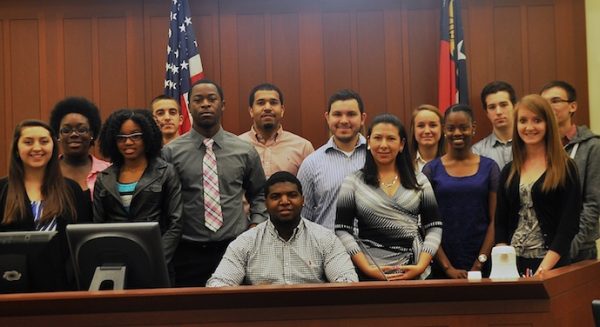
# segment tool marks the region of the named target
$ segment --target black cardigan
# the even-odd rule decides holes
[[[545,243],[546,249],[554,251],[560,254],[562,258],[567,258],[569,253],[571,243],[579,228],[579,218],[582,207],[582,200],[580,182],[574,160],[568,159],[567,167],[568,171],[565,184],[547,193],[542,192],[542,186],[545,179],[546,172],[535,182],[532,188],[532,196],[533,206],[538,219]],[[515,175],[507,189],[505,185],[513,162],[505,166],[501,173],[500,180],[500,185],[497,195],[497,203],[495,219],[495,242],[509,244],[517,227],[519,219],[520,202],[519,193],[520,176]]]
[[[57,229],[57,235],[52,241],[48,249],[48,256],[43,257],[43,262],[35,262],[33,269],[37,268],[42,271],[49,269],[48,267],[54,267],[56,274],[51,276],[38,285],[34,285],[35,291],[47,291],[70,290],[75,288],[74,273],[71,265],[67,241],[65,232],[67,224],[75,222],[82,223],[88,223],[92,221],[89,215],[91,205],[89,196],[85,196],[79,185],[75,181],[65,178],[65,184],[74,196],[74,203],[77,217],[65,216],[60,216],[56,217]],[[28,210],[26,216],[16,220],[12,223],[8,225],[0,223],[0,232],[21,231],[35,231],[35,225],[32,211]],[[8,190],[8,180],[7,177],[0,179],[0,221],[3,219]],[[27,196],[26,196],[27,203],[31,202]]]

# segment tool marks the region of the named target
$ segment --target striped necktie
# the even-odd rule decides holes
[[[223,217],[220,202],[219,180],[218,178],[216,157],[213,150],[214,139],[205,138],[203,142],[206,147],[206,152],[203,159],[203,182],[204,198],[205,220],[205,226],[209,229],[215,232],[223,225]]]

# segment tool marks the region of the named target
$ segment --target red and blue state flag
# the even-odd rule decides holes
[[[450,106],[457,103],[468,104],[468,86],[465,45],[461,19],[460,0],[442,0],[440,36],[439,85],[438,99],[439,103],[439,110],[444,111]]]

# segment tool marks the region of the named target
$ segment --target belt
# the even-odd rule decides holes
[[[180,242],[181,243],[185,244],[186,246],[204,248],[223,248],[228,246],[234,239],[229,239],[221,241],[203,242],[188,240],[181,239]]]

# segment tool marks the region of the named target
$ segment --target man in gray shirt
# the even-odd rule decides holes
[[[358,278],[351,260],[341,242],[334,233],[326,228],[301,217],[301,212],[303,204],[302,187],[299,180],[289,172],[281,171],[273,174],[265,184],[266,206],[270,216],[269,220],[242,234],[230,244],[221,262],[213,275],[207,283],[207,287],[235,286],[243,283],[256,285],[267,284],[285,284],[339,282],[357,282]]]
[[[565,150],[577,165],[582,189],[583,210],[580,215],[579,231],[572,241],[570,253],[573,262],[597,258],[596,240],[600,237],[599,229],[600,207],[600,136],[595,134],[584,125],[576,126],[573,115],[577,112],[576,92],[575,87],[564,81],[551,81],[542,88],[540,95],[550,102],[558,124],[559,133]]]
[[[494,160],[498,165],[501,170],[508,162],[512,161],[512,150],[513,118],[514,106],[516,102],[516,96],[513,87],[509,84],[503,81],[494,81],[487,84],[483,89],[481,93],[481,99],[484,110],[493,127],[492,133],[475,144],[472,149],[474,153],[488,157]]]
[[[189,106],[193,120],[193,129],[166,145],[162,151],[163,158],[174,165],[181,178],[183,202],[183,234],[174,258],[175,286],[203,286],[218,265],[229,243],[248,228],[267,219],[263,188],[265,177],[258,154],[252,145],[240,139],[235,135],[224,130],[221,125],[221,119],[225,103],[221,87],[211,80],[200,80],[193,85],[188,95]],[[211,148],[216,162],[216,176],[214,181],[209,180],[203,166],[205,156],[212,157]],[[243,213],[242,200],[245,194],[250,204],[249,218]],[[212,182],[213,189],[217,189],[218,194],[207,194],[204,184]],[[220,221],[215,225],[213,218],[215,212],[219,212]]]

